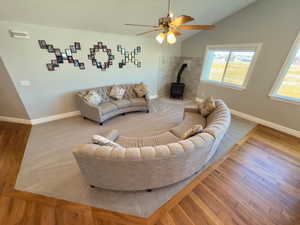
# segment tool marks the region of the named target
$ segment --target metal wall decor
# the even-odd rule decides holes
[[[109,67],[113,65],[113,61],[115,57],[114,56],[112,53],[111,49],[110,49],[105,45],[101,42],[99,42],[92,47],[94,48],[90,48],[90,54],[88,55],[88,59],[91,60],[93,66],[95,66],[102,71],[104,71],[109,68]],[[98,61],[95,56],[97,52],[103,52],[107,54],[107,61],[103,62]]]
[[[141,66],[141,61],[140,61],[137,59],[136,58],[139,53],[141,53],[141,46],[137,46],[134,50],[130,52],[128,51],[120,45],[117,45],[117,51],[121,53],[124,57],[120,63],[119,61],[119,68],[122,69],[126,64],[131,63],[135,64],[139,69]]]
[[[74,44],[69,46],[69,48],[64,50],[63,52],[58,48],[56,48],[52,45],[51,44],[47,44],[45,40],[40,40],[38,41],[41,49],[48,49],[46,50],[50,53],[54,53],[56,58],[57,59],[52,59],[51,62],[46,64],[48,71],[53,71],[60,66],[59,65],[59,64],[63,64],[66,60],[69,63],[73,64],[74,66],[80,68],[78,69],[84,70],[85,68],[85,66],[83,62],[81,62],[73,57],[73,54],[77,53],[78,50],[81,50],[81,47],[80,42],[74,42]]]

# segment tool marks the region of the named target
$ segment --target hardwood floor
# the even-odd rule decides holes
[[[243,142],[232,151],[224,162],[216,168],[204,179],[177,205],[158,222],[159,225],[204,225],[208,224],[215,225],[300,225],[300,140],[298,139],[262,126],[258,126]]]
[[[150,224],[163,225],[267,225],[300,225],[300,140],[290,136],[262,126],[257,127],[234,147],[230,153],[209,168],[194,180],[183,190],[159,209],[150,217],[146,219],[125,215],[74,203],[15,190],[14,186],[30,131],[30,126],[0,122],[0,225],[110,225]]]

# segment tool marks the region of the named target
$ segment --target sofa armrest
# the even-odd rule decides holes
[[[148,92],[144,97],[146,101],[146,102],[150,102],[150,96]]]
[[[81,96],[77,95],[78,100],[79,108],[80,111],[82,116],[98,122],[101,122],[100,115],[101,114],[98,106],[91,104],[84,100]]]

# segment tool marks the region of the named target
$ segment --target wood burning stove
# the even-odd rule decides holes
[[[187,66],[187,64],[183,64],[180,69],[177,75],[177,81],[172,83],[171,84],[170,94],[170,98],[173,98],[182,99],[183,97],[184,92],[185,84],[180,82],[181,78],[181,75],[183,71]]]
[[[184,83],[180,83],[175,82],[171,83],[171,89],[170,96],[171,98],[175,98],[182,99],[183,97],[183,96],[185,85]]]

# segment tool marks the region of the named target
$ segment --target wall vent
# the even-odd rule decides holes
[[[19,31],[11,30],[9,31],[12,38],[28,39],[30,38],[29,33],[24,31]]]

